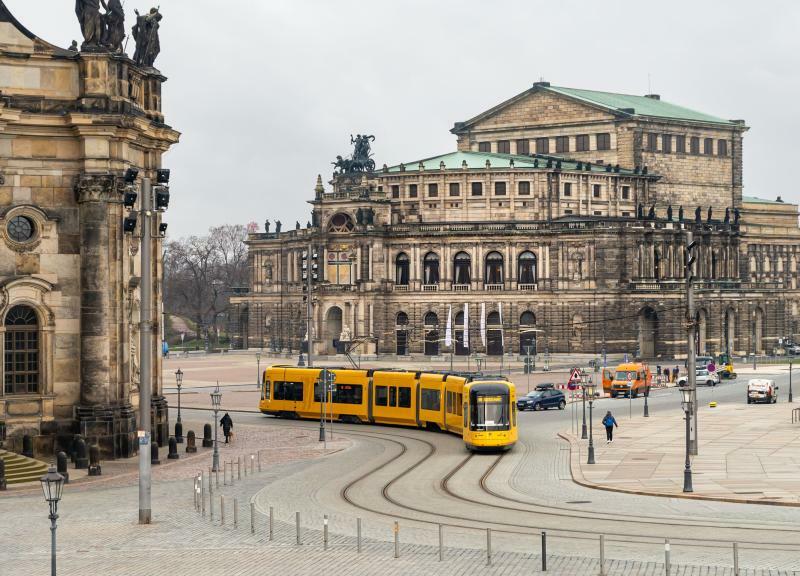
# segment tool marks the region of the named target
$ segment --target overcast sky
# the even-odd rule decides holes
[[[168,216],[171,237],[202,234],[212,225],[281,219],[288,228],[298,219],[305,226],[317,173],[328,183],[334,157],[351,153],[349,134],[369,132],[377,137],[373,147],[377,164],[407,162],[455,149],[455,137],[448,132],[455,121],[464,120],[524,90],[541,77],[555,85],[638,94],[659,93],[662,99],[725,118],[746,119],[744,176],[745,194],[800,201],[800,189],[794,181],[800,120],[796,106],[800,99],[798,2],[774,1],[764,5],[746,1],[692,2],[492,0],[162,0],[161,55],[155,64],[169,80],[162,91],[166,121],[183,134],[181,142],[165,157],[164,166],[172,169],[172,202]],[[80,36],[73,0],[4,0],[24,26],[47,41],[65,47]],[[152,4],[138,0],[124,0],[128,30],[133,23],[133,9],[148,10]]]

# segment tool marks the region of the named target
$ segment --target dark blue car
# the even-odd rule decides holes
[[[565,395],[561,390],[551,389],[537,390],[533,391],[517,399],[517,405],[518,411],[533,410],[539,411],[551,408],[556,408],[563,410],[566,405]]]

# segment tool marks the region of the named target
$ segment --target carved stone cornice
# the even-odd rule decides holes
[[[83,174],[78,177],[76,184],[76,199],[79,204],[89,202],[107,202],[111,200],[116,192],[116,179],[113,175],[107,174]]]

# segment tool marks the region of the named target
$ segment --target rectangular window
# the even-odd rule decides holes
[[[411,387],[398,387],[398,408],[411,408]]]
[[[460,196],[460,184],[456,182],[454,182],[449,184],[449,196],[453,197],[457,197]]]
[[[506,182],[495,182],[494,191],[495,195],[498,196],[502,196],[506,195]]]
[[[569,215],[573,214],[573,210],[569,209],[565,209],[564,212],[565,215]]]
[[[705,138],[704,141],[704,154],[707,155],[712,155],[713,153],[713,139],[711,138]]]
[[[448,413],[452,413],[452,392],[448,391],[446,391],[446,412]]]
[[[601,196],[601,185],[597,184],[593,184],[593,198],[600,198]]]
[[[530,143],[528,139],[516,140],[516,153],[519,155],[530,155]]]
[[[482,196],[483,194],[482,182],[472,182],[471,185],[471,195],[474,196]]]
[[[399,198],[400,196],[400,189],[399,185],[392,185],[391,188],[392,194],[392,198]]]
[[[655,152],[657,151],[657,135],[654,133],[647,133],[647,147],[648,151]]]
[[[663,134],[661,138],[662,140],[662,153],[672,153],[672,136],[668,134]]]
[[[625,200],[629,200],[630,198],[630,187],[628,186],[623,186],[622,189],[622,199]]]
[[[423,389],[421,391],[421,396],[420,400],[421,404],[421,409],[437,411],[441,410],[441,405],[440,400],[441,396],[439,390],[433,389]]]
[[[418,185],[416,184],[410,184],[408,189],[410,198],[417,198],[418,196]]]
[[[397,388],[393,386],[389,388],[389,406],[392,407],[396,407],[397,403]]]
[[[363,389],[362,385],[352,384],[343,384],[336,382],[335,391],[333,394],[333,401],[334,403],[358,405],[362,404],[363,396]]]
[[[700,153],[700,141],[699,137],[693,136],[690,140],[690,153],[696,155]]]
[[[544,137],[540,137],[535,140],[535,150],[537,154],[549,154],[549,138]]]
[[[569,137],[565,136],[556,137],[556,153],[569,153]]]
[[[563,192],[563,196],[567,197],[571,196],[571,183],[564,183]]]
[[[587,151],[590,149],[589,144],[589,135],[577,135],[576,138],[576,152]]]
[[[510,141],[506,140],[502,140],[497,142],[497,152],[503,154],[510,154]]]
[[[480,142],[478,146],[478,148],[479,152],[491,152],[491,143],[489,142]]]
[[[271,383],[269,379],[265,379],[264,382],[262,393],[262,399],[270,399],[271,387]]]
[[[675,149],[676,153],[681,154],[685,154],[686,150],[686,137],[683,135],[677,135],[675,138]]]
[[[388,388],[385,386],[375,386],[375,406],[388,406]]]
[[[720,156],[726,156],[728,155],[727,148],[727,141],[725,140],[718,140],[718,145],[717,154]]]
[[[519,182],[518,183],[518,194],[521,195],[530,195],[530,182],[528,181],[521,181]]]
[[[438,184],[434,183],[432,183],[428,185],[428,196],[431,197],[438,197]]]
[[[285,382],[279,381],[275,383],[274,396],[274,400],[303,401],[303,382]]]
[[[597,145],[597,150],[611,150],[610,133],[601,133],[596,135]]]

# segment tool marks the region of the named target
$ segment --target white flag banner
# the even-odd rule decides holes
[[[464,313],[463,336],[463,345],[465,349],[469,349],[469,309],[468,304],[465,303],[464,308]]]
[[[486,322],[485,303],[481,303],[480,328],[480,334],[482,345],[486,348]]]
[[[448,348],[452,346],[452,307],[448,305],[448,312],[446,328],[445,337],[445,344]]]
[[[498,303],[498,308],[500,324],[501,338],[501,345],[503,348],[503,352],[504,350],[504,337],[503,320],[502,307],[502,303]]]

